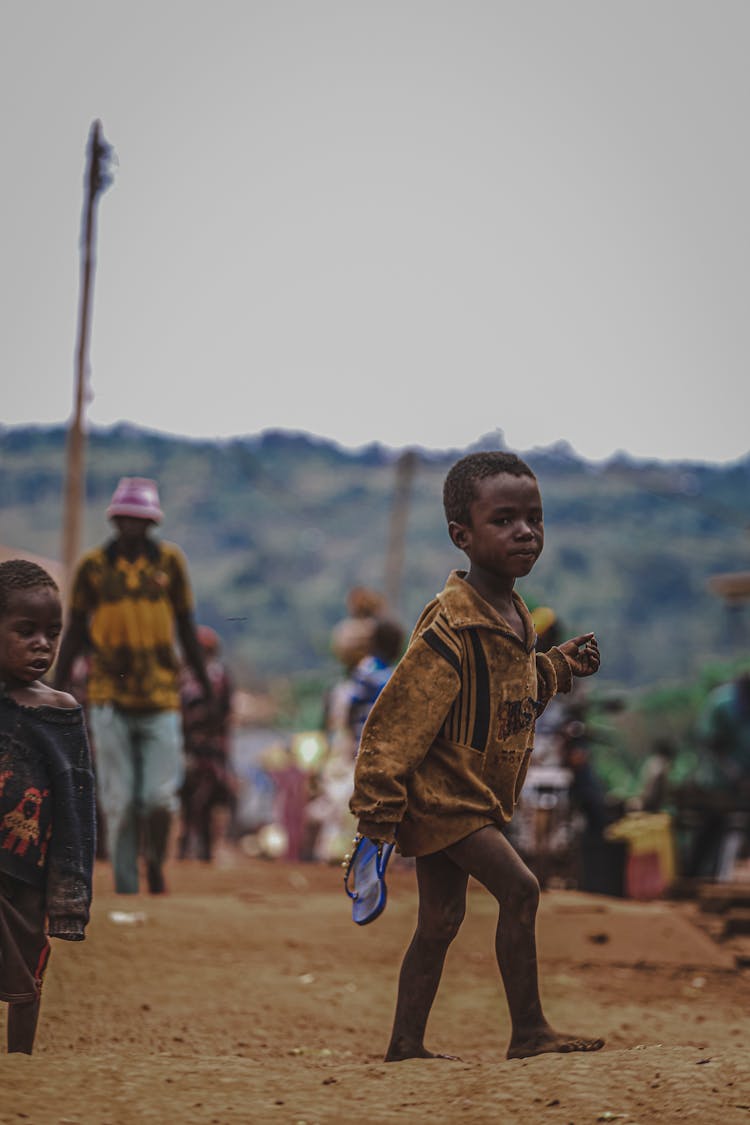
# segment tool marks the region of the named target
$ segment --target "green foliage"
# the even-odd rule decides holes
[[[696,780],[704,754],[697,736],[698,720],[710,692],[718,686],[731,680],[748,662],[742,658],[727,662],[708,662],[694,678],[628,693],[627,706],[613,712],[594,695],[592,706],[593,717],[589,725],[593,763],[608,792],[626,798],[639,792],[644,762],[659,741],[665,740],[672,744],[676,755],[670,773],[672,784],[679,784]]]
[[[166,515],[163,534],[181,546],[189,561],[200,619],[218,629],[239,681],[251,688],[284,678],[333,678],[337,671],[330,653],[330,629],[345,613],[345,594],[354,583],[382,587],[397,455],[375,445],[355,452],[301,434],[271,433],[224,442],[193,441],[122,426],[89,434],[83,547],[91,547],[109,534],[103,512],[121,474],[157,478]],[[707,591],[707,578],[719,572],[750,569],[747,531],[750,458],[729,466],[635,463],[623,458],[593,467],[561,448],[524,455],[538,474],[545,503],[547,542],[544,555],[520,590],[530,601],[555,607],[567,636],[595,628],[604,655],[596,690],[637,690],[639,701],[658,688],[637,725],[621,734],[629,754],[662,727],[679,735],[691,722],[704,669],[750,649],[750,634],[729,634],[724,605]],[[0,542],[53,559],[60,552],[65,435],[63,429],[17,428],[0,431]],[[406,538],[401,617],[408,630],[424,605],[441,588],[448,572],[465,561],[448,540],[441,503],[442,482],[449,465],[464,451],[422,454],[415,479]],[[602,754],[617,763],[621,752],[610,744]]]
[[[295,731],[323,730],[326,695],[335,681],[335,672],[331,669],[331,674],[327,675],[321,673],[299,674],[292,677],[279,686],[278,693],[279,707],[278,724],[280,728]]]

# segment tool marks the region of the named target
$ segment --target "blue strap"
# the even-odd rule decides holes
[[[361,848],[367,844],[375,844],[369,838],[358,836],[355,841],[355,847],[350,857],[343,862],[346,867],[344,878],[345,891],[352,900],[358,899],[357,893],[349,889],[349,877],[356,858]],[[376,872],[379,879],[383,879],[391,855],[395,845],[391,843],[381,844],[377,848],[377,853],[375,861]]]

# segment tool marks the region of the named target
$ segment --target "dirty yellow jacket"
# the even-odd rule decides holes
[[[553,648],[546,654],[535,654],[536,635],[529,611],[520,596],[512,594],[524,624],[524,640],[465,580],[465,572],[452,572],[443,591],[425,608],[413,632],[407,651],[377,700],[366,723],[357,760],[351,810],[359,819],[359,831],[364,835],[396,842],[402,855],[429,855],[492,823],[502,825],[511,818],[525,778],[533,746],[535,719],[556,692],[571,690],[571,667],[560,649]]]

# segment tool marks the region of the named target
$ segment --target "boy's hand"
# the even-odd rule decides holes
[[[597,641],[593,633],[589,633],[574,638],[565,642],[558,647],[569,662],[573,676],[584,677],[592,675],[598,671],[600,664],[600,655]]]

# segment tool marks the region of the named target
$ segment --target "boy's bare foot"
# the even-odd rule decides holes
[[[431,1052],[422,1046],[414,1048],[409,1048],[405,1046],[394,1047],[390,1046],[384,1059],[385,1062],[404,1061],[411,1058],[434,1059],[441,1059],[453,1061],[461,1061],[458,1056]]]
[[[544,1053],[590,1052],[600,1050],[604,1045],[604,1040],[600,1038],[586,1038],[578,1036],[561,1034],[548,1027],[540,1030],[514,1042],[509,1046],[506,1057],[510,1059],[531,1057]]]

